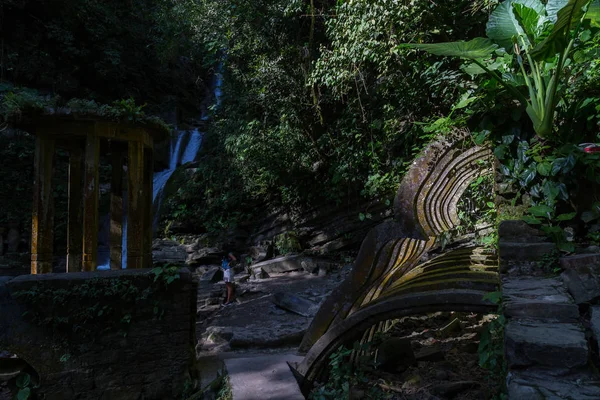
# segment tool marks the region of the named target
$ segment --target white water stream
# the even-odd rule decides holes
[[[187,163],[194,161],[201,147],[203,134],[198,128],[190,130],[176,130],[174,135],[171,140],[170,145],[169,163],[167,169],[154,173],[153,180],[153,200],[154,214],[153,229],[157,225],[161,207],[164,196],[164,189],[170,178],[178,167]],[[127,262],[127,218],[126,201],[124,201],[123,218],[122,266],[125,270]],[[220,65],[215,76],[215,82],[213,92],[215,103],[215,107],[219,107],[221,100],[221,93],[222,78]],[[110,269],[109,252],[106,245],[101,243],[99,247],[106,248],[106,251],[99,251],[98,258],[98,270],[105,270]],[[206,121],[209,117],[206,115],[202,115],[201,120]],[[107,237],[100,240],[107,244]],[[125,192],[123,198],[127,200],[127,195]],[[110,218],[106,218],[106,223],[109,223]]]

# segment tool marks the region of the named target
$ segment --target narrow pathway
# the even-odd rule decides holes
[[[303,358],[292,354],[274,354],[270,355],[261,355],[238,358],[228,358],[224,360],[232,386],[233,400],[305,400],[295,378],[289,368],[287,362],[298,362]]]

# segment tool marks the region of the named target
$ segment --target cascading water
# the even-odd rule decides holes
[[[159,211],[164,195],[164,189],[171,176],[179,165],[183,165],[194,160],[200,148],[202,140],[202,134],[197,128],[190,131],[177,131],[175,138],[175,146],[171,141],[169,167],[162,171],[155,173],[153,179],[153,203],[155,212],[153,226],[154,228],[158,221]],[[185,143],[185,147],[182,149],[182,143]]]
[[[200,149],[203,135],[198,128],[190,130],[177,130],[170,143],[169,165],[167,169],[155,173],[153,177],[153,205],[155,213],[154,215],[153,228],[157,225],[159,215],[159,211],[164,197],[164,190],[166,185],[178,166],[194,161]],[[123,219],[122,268],[126,269],[127,257],[127,217],[126,202],[124,202]],[[218,69],[215,75],[215,81],[213,93],[215,101],[215,107],[219,107],[221,100],[221,94],[222,76],[221,71],[222,65],[219,65]],[[109,253],[106,251],[99,254],[99,264],[98,269],[103,270],[110,269]],[[204,113],[200,119],[204,121],[209,118]],[[123,199],[127,198],[126,192]]]

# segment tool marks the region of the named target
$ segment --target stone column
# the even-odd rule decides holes
[[[82,188],[83,166],[83,149],[76,148],[70,151],[69,164],[68,191],[68,216],[67,239],[67,272],[81,272],[82,268],[82,239],[83,231]]]
[[[114,148],[112,155],[112,173],[111,186],[110,209],[110,236],[109,240],[110,250],[110,270],[120,270],[122,267],[122,247],[123,225],[123,173],[124,155],[120,148]]]
[[[53,246],[53,199],[52,188],[53,164],[55,149],[55,140],[41,133],[36,137],[36,143],[34,163],[34,177],[32,223],[31,256],[31,273],[35,274],[48,273],[52,272]]]
[[[152,248],[153,226],[153,150],[147,147],[144,151],[144,191],[143,193],[145,205],[144,216],[144,228],[143,261],[144,267],[148,268],[152,267]]]
[[[130,141],[128,147],[128,221],[127,244],[127,268],[132,269],[143,268],[143,252],[144,234],[144,209],[145,209],[143,188],[144,176],[144,150],[142,142],[134,141]]]
[[[97,269],[98,245],[98,211],[99,185],[99,137],[92,133],[87,136],[86,142],[85,157],[84,180],[84,197],[83,236],[83,260],[82,267],[83,271],[93,271]]]

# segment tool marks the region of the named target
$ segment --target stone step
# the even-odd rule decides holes
[[[576,323],[579,319],[579,310],[577,305],[565,303],[552,303],[540,301],[524,299],[520,299],[515,301],[511,300],[504,301],[504,315],[508,317],[517,318],[523,318],[547,322],[568,323]]]
[[[520,278],[514,279],[503,279],[502,284],[502,291],[505,296],[514,296],[524,298],[543,300],[548,302],[563,303],[567,302],[574,303],[562,282],[559,278]]]
[[[472,251],[473,254],[483,254],[492,256],[497,257],[497,253],[496,249],[492,248],[480,247],[476,247],[478,248],[474,248]]]
[[[556,248],[555,243],[543,242],[524,243],[522,242],[511,242],[501,239],[499,241],[499,251],[501,255],[501,261],[516,261],[520,262],[529,261],[537,261],[546,255],[551,254]]]
[[[584,373],[572,374],[565,376],[557,376],[550,371],[536,370],[529,369],[526,371],[510,372],[507,378],[507,382],[508,396],[509,400],[560,400],[564,399],[583,400],[595,400],[600,399],[600,382],[598,378],[589,373]]]
[[[546,279],[505,279],[502,284],[504,309],[507,317],[523,318],[547,321],[548,322],[577,322],[579,318],[579,310],[559,279],[555,278],[548,278]]]
[[[560,323],[544,323],[521,320],[512,320],[505,326],[505,355],[509,368],[517,367],[540,366],[576,368],[586,365],[588,360],[588,348],[584,330],[578,324]]]

